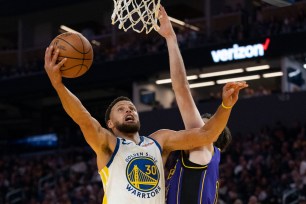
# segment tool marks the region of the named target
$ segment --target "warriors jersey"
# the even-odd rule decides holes
[[[103,183],[104,193],[103,204],[165,204],[165,189],[164,172],[160,145],[154,140],[148,137],[140,136],[140,143],[136,144],[132,141],[127,139],[117,138],[117,141],[115,149],[111,158],[107,165],[99,172]]]
[[[213,204],[217,203],[219,183],[218,184],[219,170],[220,156],[220,152],[218,148],[214,147],[214,154],[209,164],[205,165],[200,165],[190,162],[182,150],[180,156],[177,160],[175,167],[170,172],[167,181],[167,200],[167,204]]]

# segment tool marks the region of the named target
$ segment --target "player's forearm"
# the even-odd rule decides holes
[[[54,87],[61,101],[63,107],[66,112],[76,123],[80,125],[86,121],[91,117],[89,113],[82,104],[80,100],[65,87],[64,84],[60,83],[55,86]]]
[[[189,89],[189,85],[187,79],[185,68],[181,53],[180,52],[179,47],[176,36],[172,36],[172,37],[167,38],[167,43],[169,55],[170,72],[172,83],[173,88],[176,92],[180,91],[183,92]]]
[[[172,84],[176,99],[184,124],[186,129],[197,128],[202,127],[204,123],[201,118],[200,114],[195,104],[190,91],[189,84],[187,78],[184,64],[182,56],[180,52],[178,44],[176,38],[167,39],[168,50],[169,52],[170,70],[170,73],[172,81]]]

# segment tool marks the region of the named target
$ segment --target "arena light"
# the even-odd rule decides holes
[[[305,64],[303,66],[306,70],[306,64]]]
[[[99,41],[93,40],[91,42],[93,45],[100,46],[101,44]]]
[[[263,74],[263,77],[266,78],[276,77],[283,76],[283,72],[271,72],[273,73],[269,73]]]
[[[189,85],[190,88],[197,88],[202,87],[211,86],[215,85],[215,82],[213,81],[208,81],[208,82],[194,83]]]
[[[228,75],[232,74],[241,73],[245,71],[241,68],[240,69],[236,69],[223,71],[214,72],[210,73],[200,74],[199,77],[201,78],[205,78],[217,76]]]
[[[258,66],[248,67],[246,69],[247,72],[256,71],[269,69],[271,67],[268,65],[262,65]]]
[[[170,78],[168,79],[164,79],[158,80],[154,83],[159,84],[164,84],[171,83],[171,79]],[[191,76],[187,76],[187,80],[193,80],[198,79],[198,76],[196,75],[189,75]]]
[[[198,31],[200,30],[198,27],[188,24],[183,21],[179,20],[169,16],[169,20],[172,22],[185,27],[189,28],[193,30]]]
[[[232,78],[217,80],[217,84],[224,84],[230,82],[242,81],[246,81],[260,79],[260,75],[251,75],[249,76],[240,77]]]
[[[173,22],[182,26],[185,26],[185,22],[182,21],[169,16],[169,20],[172,22]]]
[[[79,33],[79,32],[75,30],[64,25],[62,25],[61,24],[60,29],[64,31],[69,32]]]
[[[160,79],[162,80],[158,80],[157,79],[156,84],[164,84],[171,83],[171,79]]]

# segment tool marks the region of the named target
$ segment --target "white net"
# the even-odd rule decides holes
[[[144,31],[148,34],[152,29],[158,30],[158,25],[157,23],[160,4],[160,0],[114,0],[114,8],[113,13],[111,17],[113,26],[118,22],[119,29],[123,29],[126,31],[131,28],[135,31],[139,33]]]

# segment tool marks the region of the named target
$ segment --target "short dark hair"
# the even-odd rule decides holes
[[[227,148],[231,142],[232,140],[232,136],[229,128],[227,127],[225,127],[221,134],[219,136],[217,140],[217,141],[214,142],[214,145],[220,149],[222,153],[223,152],[227,149]]]
[[[118,96],[120,97],[115,98],[110,104],[107,109],[105,115],[105,122],[107,127],[107,123],[110,118],[110,116],[111,110],[114,105],[120,101],[128,101],[132,102],[131,99],[127,98],[129,97],[122,96]]]
[[[214,146],[218,147],[221,151],[222,152],[224,152],[231,142],[232,140],[232,136],[229,128],[226,126],[222,132],[219,136],[217,140],[214,142]],[[209,119],[213,116],[209,113],[206,113],[200,116],[203,118],[205,118]]]
[[[201,115],[202,119],[205,118],[210,119],[212,116],[213,115],[209,113],[205,113]]]

